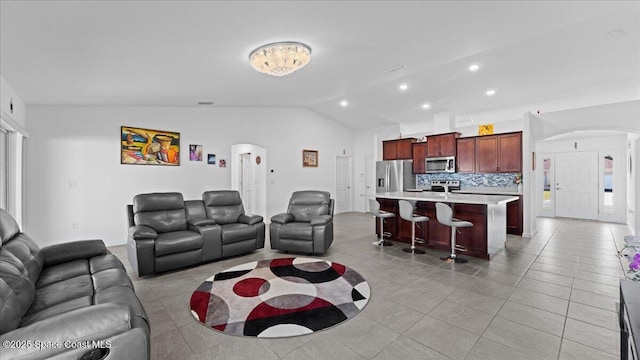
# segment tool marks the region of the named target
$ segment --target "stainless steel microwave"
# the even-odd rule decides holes
[[[455,173],[455,159],[454,155],[449,157],[445,157],[425,158],[425,173]]]

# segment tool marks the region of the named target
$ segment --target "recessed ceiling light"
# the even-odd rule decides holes
[[[488,96],[492,96],[495,95],[496,91],[492,89],[488,90],[487,90],[485,94]]]
[[[349,102],[348,104],[348,101],[344,100],[343,99],[340,103],[341,106],[344,107],[348,106]]]
[[[478,70],[479,70],[480,66],[479,64],[471,64],[468,68],[469,71],[474,72]]]
[[[404,84],[399,85],[399,89],[402,91],[406,91],[408,89],[408,85],[406,83],[402,83]]]
[[[422,105],[422,108],[424,109],[428,109],[432,106],[430,104],[426,103]]]

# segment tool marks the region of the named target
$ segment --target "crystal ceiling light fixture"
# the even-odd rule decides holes
[[[249,56],[249,61],[253,68],[259,72],[275,76],[284,76],[292,73],[309,63],[311,55],[311,49],[307,45],[297,42],[277,42],[264,45],[252,51]]]

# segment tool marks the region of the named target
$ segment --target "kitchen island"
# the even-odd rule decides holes
[[[395,213],[397,217],[386,220],[384,231],[390,233],[387,239],[411,244],[411,223],[400,218],[399,213],[398,200],[406,200],[414,203],[415,213],[421,215],[430,217],[430,221],[420,224],[416,224],[416,245],[450,252],[450,241],[451,231],[449,227],[441,224],[437,221],[435,206],[436,202],[442,202],[452,207],[455,218],[472,222],[475,226],[467,228],[460,228],[457,237],[457,253],[462,256],[466,255],[489,260],[493,256],[505,247],[507,230],[506,211],[507,203],[518,200],[518,196],[502,195],[468,194],[433,192],[390,192],[375,194],[381,205],[381,210]],[[376,234],[380,231],[376,221]]]

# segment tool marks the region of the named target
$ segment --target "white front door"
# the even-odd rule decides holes
[[[555,181],[556,207],[556,215],[560,217],[565,217],[598,220],[598,204],[599,200],[598,187],[598,154],[595,150],[582,152],[560,153],[556,154],[556,177]]]
[[[351,157],[341,156],[336,156],[336,186],[335,213],[339,213],[351,211],[351,171]]]

